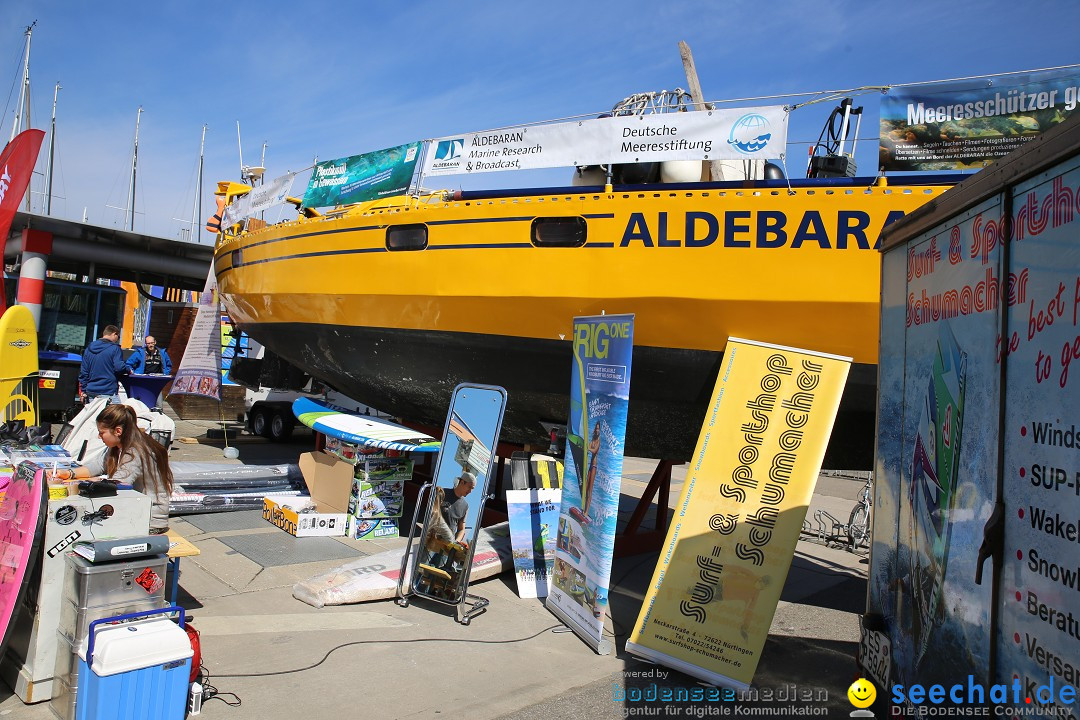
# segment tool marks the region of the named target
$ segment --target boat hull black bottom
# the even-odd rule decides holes
[[[508,390],[508,402],[500,440],[546,447],[549,439],[541,422],[565,425],[568,415],[572,358],[570,342],[492,335],[293,323],[243,325],[244,331],[290,362],[356,400],[410,422],[442,428],[454,386],[464,381],[500,385]],[[721,352],[635,346],[625,450],[626,455],[684,461],[691,458],[723,357]],[[870,469],[873,456],[876,367],[856,364],[852,369],[826,459],[826,467],[837,469]]]

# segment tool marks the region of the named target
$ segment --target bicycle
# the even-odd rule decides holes
[[[847,526],[847,535],[853,549],[862,546],[869,539],[872,504],[872,484],[873,478],[871,474],[860,491],[855,507],[852,508]]]

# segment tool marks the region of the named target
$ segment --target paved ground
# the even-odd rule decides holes
[[[242,551],[256,546],[303,544],[262,520],[254,511],[173,520],[173,526],[201,550],[202,555],[182,561],[181,600],[201,632],[204,662],[219,697],[206,702],[202,715],[208,719],[288,719],[327,714],[390,718],[601,718],[664,713],[678,718],[724,714],[731,707],[675,705],[665,711],[649,703],[614,700],[621,690],[648,692],[651,687],[695,688],[695,679],[644,663],[624,653],[627,630],[634,622],[658,555],[654,552],[616,559],[613,567],[610,628],[617,652],[600,657],[562,626],[540,601],[518,599],[510,573],[475,585],[473,590],[491,599],[489,611],[465,627],[454,622],[444,606],[415,603],[404,609],[389,601],[316,609],[292,598],[293,584],[344,564],[356,556],[404,546],[404,539],[375,543],[324,538],[308,561],[283,564],[253,560]],[[855,675],[854,653],[858,635],[857,614],[865,605],[865,557],[846,550],[800,540],[754,684],[759,689],[824,691],[829,699],[816,703],[837,718],[851,712],[844,693]],[[312,447],[312,437],[298,430],[292,442],[275,446],[259,438],[238,437],[239,460],[225,460],[222,441],[205,438],[209,422],[180,422],[171,453],[172,459],[257,464],[292,462]],[[846,519],[862,484],[858,480],[822,475],[807,518],[820,509]],[[627,459],[624,471],[624,520],[648,482],[655,461]],[[44,703],[27,707],[0,684],[0,716],[34,720],[53,717]],[[675,468],[672,491],[673,505],[686,469]]]

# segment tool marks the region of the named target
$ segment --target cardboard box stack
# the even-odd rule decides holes
[[[325,451],[302,454],[299,464],[311,497],[266,495],[263,513],[265,519],[297,537],[314,536],[345,536],[357,539],[376,539],[395,538],[399,536],[397,520],[402,514],[405,484],[413,475],[413,460],[406,454],[360,447],[328,437]]]
[[[327,438],[326,452],[353,465],[353,477],[348,506],[348,536],[357,539],[369,539],[399,537],[399,532],[396,520],[402,513],[405,483],[412,478],[414,462],[407,454],[357,446],[332,438]]]

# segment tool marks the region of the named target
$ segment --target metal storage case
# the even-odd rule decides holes
[[[73,553],[68,555],[59,627],[57,631],[57,646],[52,697],[50,708],[55,715],[63,720],[74,720],[79,679],[79,664],[78,651],[85,643],[91,623],[96,620],[164,607],[164,591],[167,556],[161,555],[116,562],[93,563]],[[140,577],[151,580],[149,590],[137,581]]]

